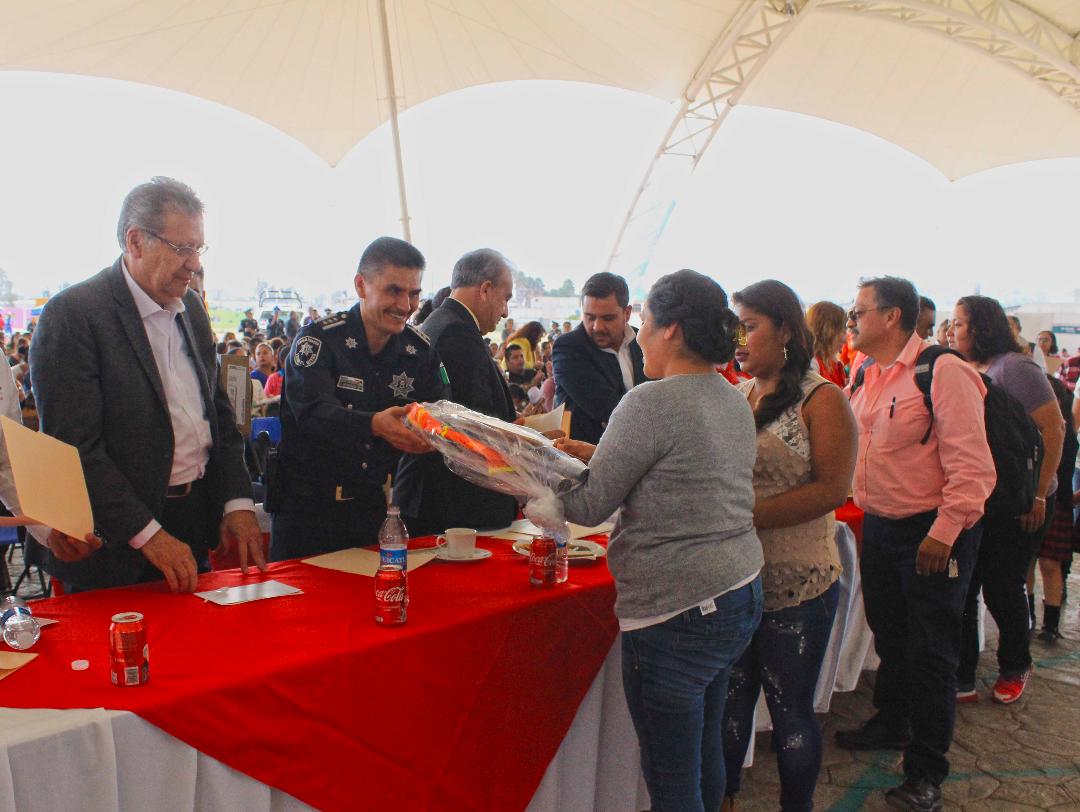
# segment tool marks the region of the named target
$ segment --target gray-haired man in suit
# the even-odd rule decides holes
[[[71,540],[50,541],[49,572],[75,590],[131,584],[164,576],[173,591],[195,591],[198,570],[205,567],[209,548],[237,543],[244,568],[250,555],[262,570],[265,564],[249,478],[243,459],[243,439],[236,428],[233,411],[219,383],[216,352],[207,312],[190,286],[204,252],[202,204],[189,186],[160,176],[131,190],[122,205],[117,234],[123,253],[113,266],[51,298],[41,315],[31,348],[35,394],[43,431],[79,448],[96,526],[105,543],[100,549]]]

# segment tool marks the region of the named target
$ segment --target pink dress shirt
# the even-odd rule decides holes
[[[850,400],[859,430],[858,454],[853,487],[854,502],[866,512],[895,520],[938,508],[938,515],[927,535],[951,546],[961,531],[971,527],[979,520],[996,481],[995,466],[986,440],[984,416],[985,387],[975,370],[955,356],[941,356],[935,364],[931,394],[934,410],[934,426],[926,445],[919,444],[931,419],[914,380],[914,363],[924,344],[914,332],[895,362],[884,370],[874,363],[866,367],[863,384]]]

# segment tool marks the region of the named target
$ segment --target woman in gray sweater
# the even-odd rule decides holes
[[[745,399],[714,368],[732,359],[736,321],[721,286],[695,271],[684,270],[661,278],[649,292],[638,337],[650,381],[634,388],[620,401],[598,446],[562,439],[556,445],[590,462],[590,475],[584,486],[562,498],[568,520],[596,525],[620,509],[609,543],[608,562],[617,586],[616,612],[622,633],[623,679],[629,709],[640,741],[643,768],[654,811],[718,809],[724,796],[725,780],[721,727],[730,668],[745,648],[760,620],[762,549],[754,530],[752,473],[756,452],[754,417]]]

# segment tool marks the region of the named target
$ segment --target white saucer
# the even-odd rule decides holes
[[[445,545],[441,545],[435,555],[435,557],[441,560],[454,563],[460,563],[473,562],[485,559],[491,557],[492,553],[490,550],[478,547],[474,549],[472,557],[464,558],[451,557]]]
[[[580,560],[593,561],[605,556],[607,552],[606,548],[595,542],[582,539],[577,539],[569,542],[570,548],[568,556],[568,561]],[[532,539],[513,542],[512,549],[523,556],[530,556]]]

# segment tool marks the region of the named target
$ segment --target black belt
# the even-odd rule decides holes
[[[192,492],[193,488],[199,484],[202,480],[201,479],[178,485],[171,485],[167,487],[166,494],[166,498],[173,499],[183,498],[187,496]]]
[[[384,495],[381,487],[372,483],[335,485],[326,485],[306,482],[298,480],[287,480],[283,483],[283,497],[298,496],[327,501],[340,502],[352,501],[358,498],[368,501],[376,499],[380,502],[384,501]]]

